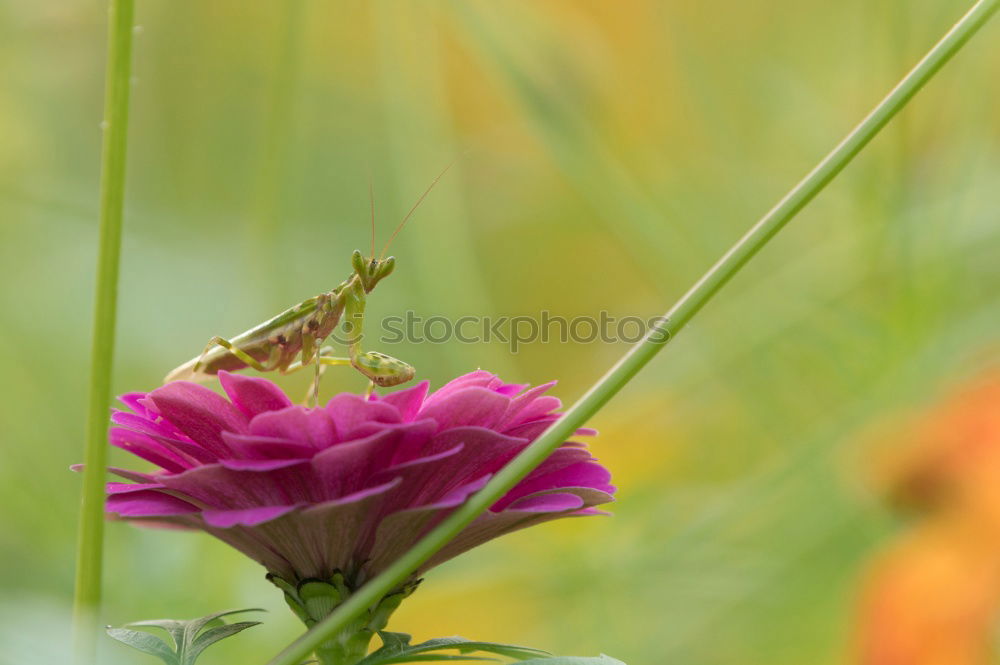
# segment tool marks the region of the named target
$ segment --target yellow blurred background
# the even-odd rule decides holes
[[[232,335],[345,278],[353,248],[368,249],[368,179],[374,184],[381,241],[443,167],[456,162],[394,244],[398,272],[372,295],[371,320],[411,310],[424,316],[658,315],[848,130],[968,7],[961,0],[777,0],[713,3],[690,0],[270,2],[139,0],[114,387],[117,393],[150,389],[215,334]],[[602,431],[593,448],[621,486],[613,517],[547,525],[509,536],[434,570],[389,626],[421,638],[448,635],[528,644],[560,653],[611,654],[629,663],[788,665],[865,662],[881,665],[916,663],[857,655],[870,562],[911,525],[882,498],[877,461],[884,423],[928,411],[996,360],[1000,329],[1000,154],[998,25],[991,25],[948,66],[882,136],[591,424]],[[106,14],[101,0],[0,3],[0,377],[0,664],[63,662],[80,479],[67,468],[81,459],[96,240],[97,193]],[[266,624],[209,650],[201,663],[262,663],[301,630],[257,565],[202,534],[148,531],[108,525],[105,622],[202,615],[229,607],[267,606]],[[453,342],[380,346],[411,363],[436,386],[479,365],[515,382],[561,381],[555,392],[568,403],[580,395],[627,348],[622,344],[529,344],[514,355],[501,343],[470,345]],[[988,612],[980,652],[934,664],[988,663],[998,617]],[[330,371],[323,391],[361,390],[360,376]],[[140,662],[126,648],[106,641],[104,662]],[[307,376],[280,379],[293,394],[305,391]],[[113,463],[136,465],[114,450]]]

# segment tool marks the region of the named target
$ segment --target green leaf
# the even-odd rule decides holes
[[[410,645],[411,636],[407,634],[382,631],[379,635],[383,642],[382,647],[370,654],[356,665],[389,665],[398,663],[460,661],[499,661],[493,657],[467,655],[476,652],[489,653],[520,661],[520,665],[626,665],[622,661],[603,655],[596,657],[575,657],[553,656],[545,651],[529,647],[498,643],[475,641],[460,637],[435,638],[416,645]],[[459,651],[459,655],[432,652],[440,652],[447,650]]]
[[[147,620],[130,623],[124,628],[108,628],[107,633],[113,638],[146,653],[157,656],[168,665],[194,665],[195,661],[208,646],[260,623],[253,621],[248,621],[226,624],[222,617],[250,611],[265,611],[257,608],[238,610],[227,610],[189,621],[166,619]],[[133,628],[157,628],[163,630],[169,634],[173,642],[172,646],[162,639],[145,631],[130,630]]]
[[[478,661],[487,661],[493,663],[499,663],[499,659],[486,656],[457,656],[453,654],[437,653],[430,653],[428,654],[423,654],[395,656],[378,661],[379,665],[388,665],[391,663],[421,663],[451,661],[458,661],[464,663],[475,660]],[[364,659],[361,663],[368,663]]]
[[[181,665],[193,665],[203,650],[212,644],[225,638],[236,634],[246,629],[260,624],[262,622],[256,621],[247,621],[230,624],[223,624],[212,628],[202,633],[194,640],[185,656],[185,660]]]
[[[162,639],[150,633],[122,628],[107,628],[107,634],[114,639],[145,653],[153,655],[159,658],[167,665],[179,665],[179,658],[170,646]]]
[[[410,635],[399,633],[379,632],[384,645],[364,659],[357,665],[388,665],[397,663],[443,661],[498,661],[493,657],[468,655],[474,653],[484,653],[493,654],[525,663],[544,663],[548,665],[625,665],[619,661],[603,656],[596,658],[568,658],[555,657],[545,651],[529,647],[514,645],[470,640],[460,637],[435,638],[419,644],[410,645]],[[435,652],[458,651],[458,655]]]
[[[259,607],[239,610],[228,610],[215,613],[185,623],[183,641],[178,651],[181,657],[181,665],[194,665],[195,661],[202,651],[213,643],[226,637],[235,634],[252,625],[256,625],[260,622],[252,622],[237,630],[229,632],[202,644],[195,651],[195,646],[203,629],[208,629],[201,637],[214,631],[227,626],[222,620],[223,617],[250,611],[265,611]]]
[[[409,647],[412,636],[408,634],[385,631],[380,631],[379,636],[383,642],[383,648],[397,647],[402,648]]]
[[[173,641],[173,649],[177,649],[179,645],[183,643],[184,626],[186,622],[177,620],[163,619],[159,620],[147,620],[129,623],[125,626],[133,628],[137,627],[142,628],[151,627],[160,628],[169,633]]]
[[[520,665],[626,665],[624,662],[601,653],[599,657],[582,657],[564,656],[540,658],[521,661]]]
[[[399,663],[456,661],[461,662],[477,661],[500,662],[497,658],[477,656],[461,655],[433,654],[425,654],[421,655],[404,655],[378,661],[381,665],[385,665]]]
[[[467,653],[475,651],[482,651],[496,654],[519,660],[523,660],[531,658],[547,658],[552,656],[548,652],[535,648],[498,643],[476,641],[472,641],[459,637],[434,638],[411,648],[418,653],[433,650],[452,648],[458,649],[462,653]]]

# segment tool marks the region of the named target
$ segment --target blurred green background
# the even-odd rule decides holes
[[[115,393],[153,389],[169,369],[197,353],[212,334],[231,335],[345,278],[351,249],[368,247],[368,181],[374,182],[381,240],[444,166],[456,162],[393,246],[399,267],[369,301],[373,320],[412,309],[421,315],[658,315],[825,153],[966,9],[964,0],[547,2],[270,2],[139,0],[115,374]],[[591,424],[603,431],[593,446],[622,488],[611,519],[571,520],[506,537],[435,570],[390,625],[421,638],[452,634],[529,644],[561,653],[612,654],[630,663],[837,663],[850,661],[858,587],[868,558],[899,527],[865,483],[868,429],[896,412],[916,409],[995,358],[1000,331],[1000,154],[998,25],[991,25],[967,48],[881,137]],[[0,3],[0,377],[0,663],[63,663],[80,479],[67,468],[81,459],[93,285],[106,13],[103,1]],[[105,622],[201,615],[228,607],[268,606],[268,623],[210,650],[202,663],[262,662],[301,630],[257,565],[202,534],[148,531],[108,525]],[[436,386],[479,365],[515,382],[559,381],[558,396],[573,401],[624,351],[624,345],[535,343],[512,355],[503,344],[385,344],[379,349],[410,361]],[[331,370],[324,391],[361,389],[360,376]],[[140,662],[126,648],[107,643],[105,662]],[[280,379],[295,395],[305,390],[307,376]],[[114,463],[136,465],[114,450]]]

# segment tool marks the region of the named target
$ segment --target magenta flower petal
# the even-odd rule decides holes
[[[227,400],[204,386],[183,381],[176,381],[150,392],[150,397],[164,419],[172,423],[184,434],[218,457],[224,457],[229,451],[221,437],[223,431],[243,432],[246,428],[247,417]]]
[[[121,478],[132,481],[139,484],[150,483],[155,483],[156,481],[154,475],[137,472],[116,467],[108,467],[109,472]],[[74,465],[74,467],[79,467],[79,469],[75,468],[73,470],[81,470],[83,465]]]
[[[557,383],[553,381],[527,390],[512,399],[509,407],[500,424],[504,427],[510,427],[517,424],[528,422],[546,414],[553,409],[561,406],[559,400],[553,397],[542,398],[544,394]]]
[[[288,467],[271,470],[232,470],[217,463],[198,467],[179,474],[167,474],[157,477],[165,486],[179,495],[186,495],[213,508],[230,509],[260,505],[269,506],[311,502],[317,498],[311,494],[316,489],[307,482],[309,478],[302,470]],[[308,467],[309,460],[296,460],[299,466]]]
[[[494,510],[502,510],[513,502],[522,497],[533,493],[561,488],[587,487],[604,491],[610,494],[616,489],[608,484],[610,475],[605,468],[595,462],[584,461],[573,464],[551,472],[546,472],[544,463],[523,481],[516,486],[494,505]]]
[[[233,404],[247,417],[251,418],[265,412],[280,410],[293,405],[291,400],[273,383],[265,379],[257,377],[250,377],[221,370],[218,374],[221,385]]]
[[[214,527],[227,528],[238,526],[253,526],[270,521],[290,512],[297,507],[293,505],[284,505],[280,506],[265,506],[243,509],[219,510],[206,510],[201,513],[206,524]]]
[[[448,514],[451,510],[460,505],[473,493],[485,486],[491,476],[487,475],[457,487],[431,504],[395,511],[380,520],[374,545],[370,564],[377,570],[389,565],[424,534]]]
[[[260,460],[299,458],[306,459],[312,457],[316,452],[316,448],[310,444],[306,444],[282,438],[223,432],[222,438],[235,457],[241,459]]]
[[[415,432],[426,431],[419,423],[401,426],[389,426],[379,432],[363,438],[334,445],[316,454],[312,459],[312,469],[317,478],[317,485],[321,487],[327,500],[356,492],[366,487],[372,477],[386,466],[387,460],[392,459],[397,448]]]
[[[303,443],[306,443],[315,450],[319,450],[327,446],[331,440],[335,440],[337,432],[333,421],[326,411],[318,409],[308,409],[302,406],[289,406],[287,408],[258,415],[250,422],[249,431],[253,436],[270,437]]]
[[[156,490],[145,489],[135,492],[110,494],[107,500],[107,510],[124,518],[133,517],[144,517],[176,515],[199,512],[199,508],[183,500]]]
[[[194,462],[171,450],[147,435],[122,428],[114,427],[109,432],[109,440],[110,444],[132,453],[145,460],[172,472],[179,472],[191,467]]]
[[[162,484],[154,482],[126,483],[110,482],[106,484],[106,491],[108,495],[133,493],[150,489],[161,489],[165,487]]]
[[[381,398],[382,402],[396,408],[404,422],[408,422],[412,421],[425,401],[429,387],[429,381],[421,381],[414,386],[406,389],[397,391]]]
[[[524,512],[561,512],[579,509],[584,507],[584,500],[579,495],[570,493],[554,493],[531,496],[514,502],[509,506],[513,510],[518,510]]]
[[[220,460],[219,465],[227,469],[237,471],[270,471],[282,469],[304,463],[304,462],[309,461],[302,458],[290,458],[286,459],[238,459]]]
[[[337,396],[329,401],[326,409],[335,424],[338,440],[343,441],[366,436],[380,429],[380,425],[386,424],[401,423],[402,419],[397,409],[390,404],[384,402],[367,400],[358,395],[344,393]]]
[[[137,393],[127,393],[118,397],[119,401],[126,405],[132,412],[142,417],[149,417],[150,415],[146,407],[143,403],[146,393]]]
[[[439,431],[454,427],[469,426],[491,427],[497,423],[506,411],[510,401],[509,397],[483,387],[473,386],[452,393],[434,402],[420,411],[421,417],[433,419],[438,423]]]
[[[114,412],[110,442],[159,467],[151,473],[114,470],[128,482],[109,483],[107,511],[137,524],[203,529],[260,562],[273,575],[294,584],[305,579],[328,579],[339,571],[354,585],[381,571],[475,492],[558,418],[559,400],[546,394],[553,384],[534,387],[507,383],[482,370],[462,375],[431,394],[426,381],[385,396],[340,394],[318,409],[295,406],[272,381],[222,372],[219,376],[225,396],[194,384],[176,381],[146,394],[130,393],[120,398],[129,411]],[[595,507],[614,500],[610,476],[582,443],[569,440],[424,566],[420,572],[504,533],[561,517],[601,514]]]

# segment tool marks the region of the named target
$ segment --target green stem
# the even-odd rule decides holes
[[[134,6],[132,0],[111,0],[109,4],[109,41],[107,54],[100,187],[100,235],[91,356],[91,375],[80,521],[78,539],[73,628],[74,653],[79,664],[95,662],[101,592],[104,510],[104,491],[108,413],[111,397],[111,382],[124,190]]]
[[[269,665],[296,665],[324,641],[400,584],[471,522],[545,459],[601,408],[645,366],[749,260],[839,173],[971,37],[1000,6],[1000,0],[980,0],[928,53],[855,129],[718,261],[666,314],[661,325],[655,327],[557,421],[477,493],[383,572],[363,586],[333,612],[271,660]]]

